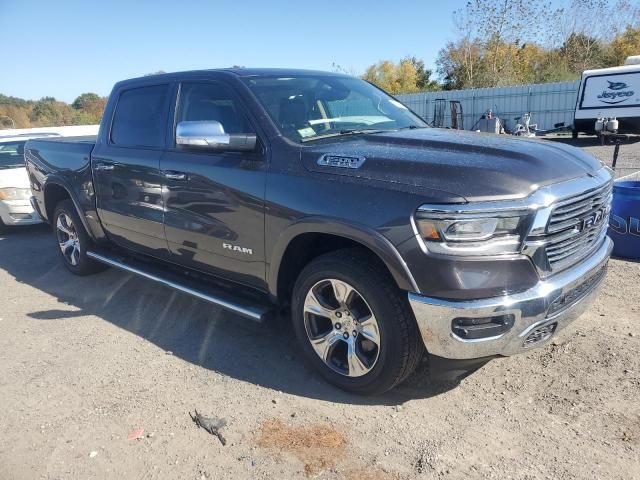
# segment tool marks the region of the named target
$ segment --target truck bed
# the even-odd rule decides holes
[[[81,136],[77,137],[62,137],[35,139],[29,140],[25,146],[25,160],[41,161],[46,169],[53,168],[48,173],[57,169],[76,169],[88,164],[90,160],[90,154],[96,142],[96,136]]]
[[[78,137],[70,137],[34,139],[27,141],[25,148],[25,162],[28,170],[33,193],[39,213],[47,220],[50,213],[45,207],[45,183],[57,184],[69,191],[77,205],[81,205],[86,211],[94,209],[94,200],[87,186],[93,183],[90,165],[92,151],[95,145],[96,136],[80,136]]]

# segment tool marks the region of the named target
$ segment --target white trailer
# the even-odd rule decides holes
[[[640,133],[640,57],[628,57],[624,66],[585,71],[582,76],[577,99],[574,120],[574,136],[577,136],[578,132],[593,133],[595,129],[595,123],[598,118],[616,118],[619,122],[619,133]]]

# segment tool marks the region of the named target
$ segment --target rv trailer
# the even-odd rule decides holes
[[[640,133],[640,56],[628,57],[623,66],[586,71],[583,73],[576,104],[573,133],[575,137],[580,132],[592,134],[596,131],[596,122],[600,119],[618,119],[618,133]]]

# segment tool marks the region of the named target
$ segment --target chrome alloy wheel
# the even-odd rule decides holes
[[[377,362],[380,349],[380,336],[378,324],[373,312],[362,295],[346,282],[335,279],[327,279],[316,283],[308,292],[304,304],[304,324],[309,341],[316,352],[326,365],[339,374],[350,377],[360,377],[371,371]]]
[[[81,251],[81,246],[76,229],[70,217],[64,213],[61,213],[58,217],[56,223],[56,234],[59,245],[63,255],[65,258],[71,265],[76,266],[79,262]]]

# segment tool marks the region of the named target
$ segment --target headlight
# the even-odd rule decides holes
[[[427,219],[418,219],[418,224],[425,240],[468,241],[480,241],[487,240],[493,237],[504,235],[514,235],[518,233],[518,229],[521,219],[520,217],[510,217],[506,218],[487,218],[465,219],[458,220],[452,219],[443,220]]]
[[[415,219],[417,232],[421,237],[427,250],[437,253],[465,255],[490,255],[514,253],[519,251],[529,225],[530,212],[524,211],[483,213],[477,211],[448,213],[439,211],[431,212],[419,210]]]
[[[0,188],[0,200],[28,200],[31,195],[30,189],[14,188]]]

